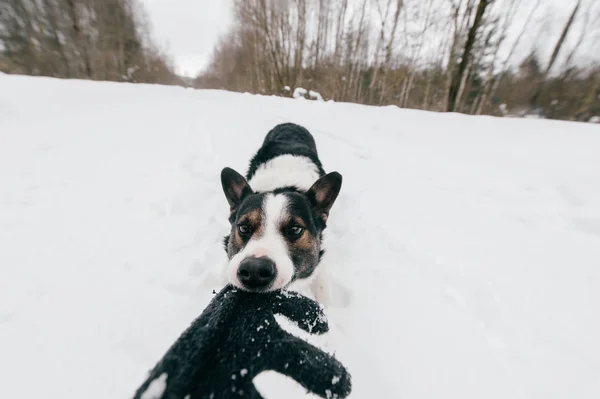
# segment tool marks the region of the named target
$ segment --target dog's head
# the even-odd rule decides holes
[[[231,168],[225,168],[220,175],[224,192],[230,207],[231,233],[225,239],[225,248],[229,258],[227,274],[230,283],[243,289],[254,291],[270,291],[285,287],[295,280],[311,277],[322,255],[321,242],[322,233],[325,228],[329,212],[341,189],[342,177],[338,172],[332,172],[318,179],[308,191],[300,191],[293,188],[283,188],[265,193],[255,193],[244,177]]]

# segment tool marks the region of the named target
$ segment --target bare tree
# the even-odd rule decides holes
[[[384,11],[381,4],[379,0],[375,0],[377,10],[380,21],[380,26],[379,37],[376,44],[374,55],[373,76],[370,82],[369,87],[371,101],[373,101],[373,90],[377,82],[379,72],[380,72],[382,62],[381,57],[381,53],[383,45],[385,38],[386,29],[386,25],[390,11],[392,0],[388,0]]]
[[[496,68],[496,64],[498,59],[499,51],[507,36],[509,29],[512,25],[514,17],[520,5],[521,1],[519,0],[511,0],[509,4],[509,8],[505,15],[504,21],[500,29],[498,38],[494,46],[493,55],[488,67],[488,68],[483,89],[480,94],[480,96],[475,105],[476,105],[473,113],[477,114],[481,114],[483,108],[486,104],[492,88]]]
[[[80,25],[79,18],[74,0],[66,0],[67,9],[70,19],[71,27],[77,42],[76,46],[81,53],[81,58],[83,62],[85,70],[85,76],[92,79],[93,73],[89,55],[88,46],[84,37],[82,29]]]
[[[360,74],[361,64],[360,60],[361,54],[361,50],[365,49],[363,40],[367,34],[367,30],[365,24],[368,0],[363,0],[362,3],[360,15],[356,30],[354,32],[354,40],[351,41],[351,47],[349,47],[348,57],[350,64],[349,78],[342,94],[342,98],[346,98],[345,96],[352,101],[356,101],[358,96],[359,88],[358,79]]]
[[[382,104],[385,97],[387,93],[387,86],[386,81],[387,73],[390,69],[392,60],[393,47],[396,41],[396,37],[401,13],[402,12],[404,3],[403,0],[397,0],[396,5],[395,12],[392,21],[392,25],[387,43],[385,47],[385,59],[382,68],[381,75],[380,96],[378,103]]]
[[[592,12],[593,7],[595,3],[594,2],[590,2],[586,10],[583,14],[583,19],[584,19],[578,39],[574,46],[571,48],[566,58],[563,66],[563,70],[567,73],[571,68],[576,54],[579,50],[584,41],[586,36],[590,33],[589,30],[589,23],[591,18]]]
[[[446,96],[444,109],[448,109],[448,103],[453,80],[455,75],[457,58],[457,54],[459,50],[461,40],[464,30],[468,27],[469,19],[473,9],[475,0],[466,0],[464,3],[463,0],[450,0],[451,10],[451,18],[450,16],[452,32],[452,39],[448,50],[446,74],[446,88],[445,86]],[[465,4],[464,11],[461,12],[463,3]]]
[[[401,97],[401,102],[402,106],[406,107],[409,101],[410,94],[416,75],[419,70],[417,66],[417,61],[421,55],[422,49],[425,41],[426,33],[430,27],[430,13],[433,2],[432,0],[428,0],[425,15],[425,19],[421,30],[419,34],[419,38],[416,50],[411,56],[409,64],[409,70],[410,70],[408,78],[406,82],[406,86]]]
[[[555,62],[566,38],[571,27],[576,17],[578,11],[581,5],[581,0],[578,0],[569,18],[566,23],[558,40],[554,47],[552,54],[546,68],[541,76],[536,89],[530,100],[530,104],[532,108],[536,108],[538,104],[539,99],[542,89],[544,81],[547,77]]]
[[[490,0],[480,0],[476,12],[475,18],[469,30],[466,43],[462,54],[461,61],[457,70],[452,79],[448,100],[448,111],[454,111],[456,106],[457,99],[462,86],[464,85],[464,79],[470,60],[471,52],[476,39],[477,31],[479,30],[486,8],[490,4]]]
[[[511,61],[518,46],[524,34],[530,25],[533,16],[538,9],[541,2],[541,0],[537,0],[533,7],[531,9],[520,32],[513,43],[508,54],[502,63],[500,70],[500,74],[494,78],[489,93],[484,91],[484,96],[481,101],[481,105],[477,113],[481,113],[484,107],[489,104],[489,99],[495,95],[502,80],[507,72],[508,66]]]
[[[58,77],[138,81],[159,81],[170,83],[176,81],[167,56],[154,45],[147,24],[142,18],[143,8],[134,0],[3,0],[0,4],[0,60],[6,60],[0,64],[10,66],[11,70],[23,73]]]

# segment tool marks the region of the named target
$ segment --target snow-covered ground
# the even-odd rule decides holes
[[[302,123],[314,133],[326,171],[338,170],[345,176],[342,192],[330,215],[330,230],[335,239],[329,253],[335,274],[352,290],[350,307],[328,311],[344,330],[338,354],[353,374],[354,398],[540,398],[596,399],[600,397],[600,126],[591,124],[439,114],[385,107],[380,108],[158,86],[57,80],[0,75],[0,397],[14,399],[129,398],[163,353],[212,298],[202,273],[225,258],[219,241],[226,232],[228,208],[220,187],[219,172],[226,165],[244,172],[249,159],[269,129],[281,121]]]

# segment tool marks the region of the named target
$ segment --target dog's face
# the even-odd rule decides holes
[[[221,174],[222,186],[230,207],[231,233],[225,239],[225,245],[229,260],[227,273],[229,282],[238,287],[251,291],[269,291],[283,288],[293,281],[311,276],[321,257],[321,234],[325,227],[329,212],[340,191],[342,178],[338,172],[330,173],[317,180],[307,192],[284,188],[266,193],[255,193],[243,176],[232,169],[226,167]]]

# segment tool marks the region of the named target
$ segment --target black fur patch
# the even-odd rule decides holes
[[[246,178],[249,181],[261,165],[278,156],[285,155],[291,155],[304,156],[310,159],[318,169],[319,176],[323,176],[325,172],[319,159],[315,141],[310,132],[302,126],[291,123],[284,123],[276,126],[267,134],[261,147],[251,160]]]
[[[264,193],[259,193],[257,194],[253,194],[247,197],[239,206],[234,213],[235,218],[238,218],[243,215],[253,210],[258,209],[262,209],[262,208],[266,194]]]
[[[225,249],[230,259],[243,249],[250,237],[241,238],[237,233],[237,224],[244,215],[257,210],[262,213],[262,209],[266,194],[262,193],[260,194],[252,194],[246,197],[236,209],[231,214],[229,220],[231,224],[231,230],[229,235],[224,239],[225,245]]]
[[[276,188],[276,189],[271,192],[275,194],[290,192],[301,193],[305,192],[293,186],[288,186],[284,187]]]

